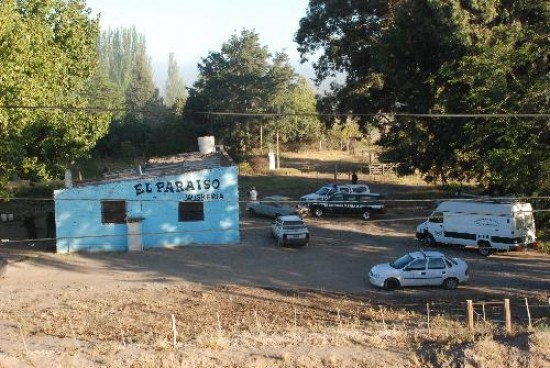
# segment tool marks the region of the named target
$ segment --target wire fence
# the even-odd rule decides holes
[[[473,333],[484,333],[489,331],[501,334],[511,334],[523,329],[544,328],[550,327],[550,296],[547,301],[540,299],[519,298],[498,300],[480,301],[466,300],[462,302],[446,302],[409,303],[402,303],[396,304],[399,308],[425,316],[424,321],[420,323],[429,331],[444,321],[457,324]],[[389,305],[380,305],[380,307],[395,308],[395,304]]]

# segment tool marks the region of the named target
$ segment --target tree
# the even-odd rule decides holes
[[[190,91],[185,111],[190,112],[274,113],[315,112],[314,94],[306,88],[305,81],[297,80],[294,72],[285,53],[276,53],[272,58],[266,46],[260,46],[259,35],[252,31],[244,30],[238,35],[234,35],[223,44],[220,52],[211,52],[199,65],[199,78]],[[209,125],[226,145],[232,148],[234,153],[243,154],[253,147],[258,145],[261,128],[265,137],[272,137],[277,129],[285,134],[285,138],[300,136],[302,131],[308,132],[312,130],[291,128],[291,125],[296,123],[295,119],[265,119],[248,117],[239,119],[231,117],[209,117],[204,130]],[[305,125],[316,124],[314,119],[300,117],[298,124]]]
[[[279,105],[279,111],[291,114],[293,113],[297,114],[282,117],[276,120],[275,125],[278,129],[283,142],[297,149],[313,142],[318,139],[321,129],[321,124],[319,119],[316,115],[316,98],[315,93],[305,78],[299,77],[297,81],[288,85],[288,92],[283,94],[283,98]]]
[[[499,113],[522,112],[541,113],[549,110],[548,57],[539,51],[547,47],[549,15],[544,0],[502,1],[460,1],[410,0],[355,2],[347,1],[311,0],[307,15],[301,22],[296,38],[304,57],[321,49],[325,51],[316,67],[319,79],[338,72],[346,72],[346,84],[334,91],[339,109],[356,112],[399,112],[399,107],[405,106],[408,113]],[[487,187],[493,187],[505,192],[531,193],[543,183],[548,162],[548,125],[543,121],[479,120],[465,119],[447,120],[397,118],[381,142],[386,148],[385,156],[420,170],[428,180],[439,180],[475,178]],[[529,180],[522,180],[513,171],[529,175]]]
[[[89,107],[88,82],[98,64],[96,44],[99,32],[97,19],[92,19],[84,1],[74,0],[69,1],[5,0],[0,3],[0,105],[16,107],[11,109],[0,109],[0,180],[5,181],[15,174],[25,178],[38,179],[48,179],[58,176],[75,159],[86,155],[100,138],[107,132],[108,115],[100,113],[89,113],[82,109]],[[46,106],[59,107],[54,109],[24,108],[29,106]]]
[[[174,107],[178,110],[181,110],[185,104],[187,98],[187,94],[184,82],[180,74],[179,68],[177,62],[175,58],[174,53],[169,53],[168,73],[168,77],[166,83],[166,105],[169,107]]]

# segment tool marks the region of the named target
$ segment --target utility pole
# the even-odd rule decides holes
[[[263,124],[260,124],[260,147],[262,155],[264,153],[263,148]]]
[[[280,169],[280,165],[279,150],[279,133],[277,128],[276,133],[276,151],[277,165],[277,169]]]

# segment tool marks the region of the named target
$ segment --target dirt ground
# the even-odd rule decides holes
[[[475,354],[480,345],[470,345],[457,355],[436,342],[456,339],[452,320],[437,332],[437,323],[426,331],[424,311],[426,303],[460,304],[467,300],[492,301],[510,298],[518,316],[524,299],[548,306],[550,295],[550,257],[530,251],[504,253],[485,258],[473,250],[444,249],[450,256],[463,258],[470,266],[470,281],[453,291],[431,288],[406,289],[388,292],[371,287],[365,280],[366,272],[375,264],[388,261],[417,248],[414,227],[427,213],[426,208],[398,208],[369,222],[350,217],[305,218],[312,234],[310,246],[298,248],[278,248],[269,234],[270,219],[241,217],[241,244],[234,246],[193,246],[128,254],[59,255],[34,251],[30,245],[13,248],[5,243],[0,246],[0,256],[8,260],[8,270],[0,286],[0,367],[151,367],[265,367],[452,366],[458,361],[460,366],[489,366]],[[546,340],[537,334],[529,338],[512,342],[477,341],[483,347],[491,346],[501,360],[500,349],[517,354],[502,366],[550,366],[550,353],[533,353],[534,349],[546,349],[545,343],[533,344],[533,339]],[[539,324],[550,323],[550,307],[532,311]],[[446,354],[455,356],[454,361],[445,359]]]

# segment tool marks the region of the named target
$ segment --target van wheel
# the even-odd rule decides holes
[[[313,213],[315,216],[319,218],[323,216],[324,212],[322,208],[318,207],[314,209]]]
[[[455,278],[446,278],[443,282],[442,287],[445,289],[449,290],[453,290],[457,288],[459,283],[457,279]]]
[[[424,247],[431,247],[435,246],[435,240],[433,236],[433,235],[428,233],[427,235],[420,239],[420,245]]]
[[[399,288],[399,282],[397,279],[393,278],[389,278],[385,280],[384,285],[384,289],[387,290],[391,291],[396,289]]]
[[[492,250],[490,246],[491,245],[483,244],[481,246],[480,244],[479,251],[480,255],[487,257],[492,253]]]
[[[362,214],[363,221],[364,220],[369,220],[371,217],[371,212],[367,210],[364,210]]]

